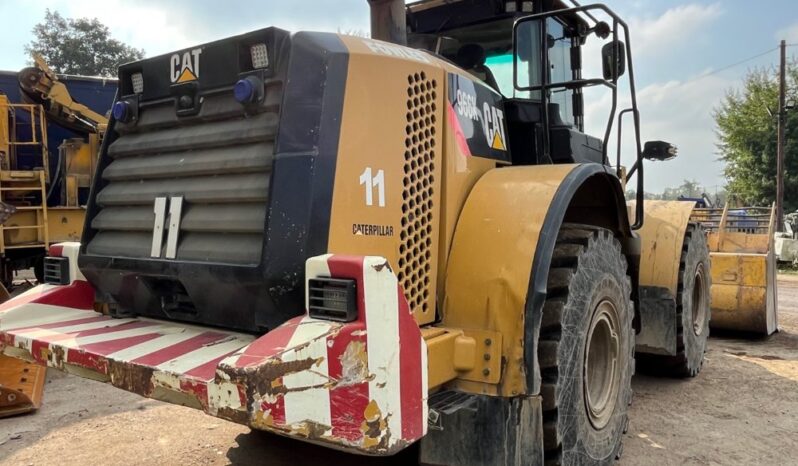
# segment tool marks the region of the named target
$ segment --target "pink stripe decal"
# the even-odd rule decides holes
[[[84,351],[81,349],[69,349],[67,352],[67,363],[74,365],[89,368],[103,374],[108,374],[108,360],[102,356],[95,353],[91,353]]]
[[[208,385],[204,382],[197,382],[189,380],[180,380],[180,390],[185,393],[189,393],[195,395],[198,400],[203,407],[203,409],[207,409],[209,401],[208,398]]]
[[[37,337],[33,340],[48,343],[53,343],[74,338],[79,338],[100,335],[111,334],[115,332],[137,329],[138,328],[154,327],[158,324],[142,321],[135,321],[113,326],[109,326],[100,328],[69,333],[60,333],[53,335]],[[111,323],[112,319],[106,317],[105,319]]]
[[[338,381],[337,385],[330,390],[330,402],[331,418],[333,422],[333,436],[343,438],[349,441],[356,441],[363,437],[361,425],[365,418],[364,414],[369,402],[368,371],[366,356],[366,345],[365,326],[359,323],[349,325],[337,335],[328,337],[328,370],[330,379]]]
[[[50,246],[48,251],[48,255],[52,257],[62,257],[63,255],[63,250],[64,246],[61,244],[55,244]]]
[[[204,332],[182,342],[159,349],[149,354],[142,356],[131,361],[131,363],[149,366],[156,366],[181,356],[198,349],[205,345],[215,342],[228,337],[228,335],[215,332]]]
[[[140,335],[86,345],[81,347],[82,350],[89,352],[96,353],[100,355],[106,356],[118,351],[152,340],[159,337],[160,333],[150,333],[148,334]],[[133,327],[128,327],[129,329]]]
[[[259,338],[248,346],[238,359],[235,365],[237,367],[245,367],[258,364],[263,363],[265,359],[272,357],[284,351],[290,340],[296,330],[297,326],[305,316],[301,316],[290,320],[263,336]]]
[[[17,333],[27,332],[34,329],[39,330],[53,329],[57,328],[89,323],[98,322],[106,320],[110,320],[110,318],[106,316],[92,312],[93,317],[88,317],[80,319],[58,322],[47,324],[16,328],[13,331]],[[30,312],[33,316],[33,311]]]
[[[203,381],[212,381],[214,378],[217,366],[223,360],[235,352],[233,351],[199,366],[184,373],[184,376]]]
[[[454,132],[456,144],[460,151],[462,156],[468,157],[472,155],[465,136],[453,105],[447,101],[447,114],[450,125]]]
[[[333,422],[333,435],[352,441],[362,438],[361,425],[365,419],[365,411],[370,401],[367,379],[369,370],[367,360],[366,325],[364,284],[363,279],[363,256],[332,255],[327,261],[331,276],[337,278],[346,278],[356,280],[357,299],[359,312],[356,323],[345,326],[346,334],[342,332],[332,338],[332,347],[328,342],[328,369],[330,377],[339,381],[343,376],[343,369],[342,358],[351,341],[356,341],[362,344],[362,353],[365,375],[365,380],[356,383],[330,389],[330,402],[331,418]],[[360,336],[351,336],[354,331],[359,331]]]
[[[419,329],[410,311],[410,310],[400,285],[398,292],[400,317],[399,321],[400,353],[400,373],[402,425],[402,437],[407,439],[414,438],[419,438],[424,435],[423,424],[426,420],[422,418],[423,408],[422,377],[426,376],[422,373],[421,360],[421,337]]]

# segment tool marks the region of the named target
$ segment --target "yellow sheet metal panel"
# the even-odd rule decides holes
[[[710,244],[710,250],[721,252],[757,253],[766,254],[770,246],[772,235],[766,234],[754,234],[726,231],[723,235],[723,240],[719,242],[719,234],[713,231],[710,235],[714,238]]]
[[[526,392],[524,349],[524,312],[533,259],[542,227],[550,205],[560,184],[577,165],[551,165],[531,167],[512,167],[492,170],[483,176],[474,187],[466,202],[457,225],[447,268],[442,326],[488,330],[502,333],[501,356],[505,362],[498,389],[478,382],[456,381],[454,385],[464,390],[511,396]]]
[[[767,286],[767,256],[759,254],[710,253],[711,263],[712,282],[719,284],[738,284],[744,286],[758,286],[763,288]]]
[[[341,36],[350,53],[348,74],[335,183],[328,248],[331,252],[385,256],[397,274],[419,325],[431,323],[442,304],[445,271],[454,231],[463,205],[473,186],[483,174],[496,167],[497,161],[459,153],[453,132],[447,123],[447,73],[464,73],[452,65],[429,54],[382,43],[376,48],[370,39]],[[383,188],[373,183],[372,206],[366,204],[364,181],[369,167],[373,182],[382,170]],[[379,189],[384,189],[384,207],[380,205]],[[378,229],[362,230],[373,225]]]
[[[711,327],[721,329],[751,332],[768,335],[777,330],[777,298],[775,260],[772,250],[767,254],[711,253],[713,283],[711,288],[712,310]]]
[[[674,297],[677,293],[679,265],[684,237],[690,217],[695,203],[683,201],[667,201],[645,200],[645,210],[644,225],[638,232],[641,239],[640,278],[640,286],[651,286],[662,287],[670,290]]]
[[[0,94],[0,169],[6,170],[10,168],[10,160],[11,156],[10,151],[10,137],[11,135],[9,126],[9,102],[7,96]]]
[[[422,52],[400,58],[393,55],[376,53],[369,47],[370,39],[341,36],[350,53],[338,156],[337,158],[328,248],[333,253],[386,256],[397,276],[413,313],[420,324],[433,322],[436,314],[436,290],[443,150],[441,143],[445,118],[445,73],[436,60]]]
[[[46,375],[46,367],[30,362],[10,357],[0,353],[0,418],[30,412],[40,408]]]
[[[51,243],[74,241],[80,241],[85,215],[85,209],[80,207],[53,207],[48,209],[48,215],[49,237]]]

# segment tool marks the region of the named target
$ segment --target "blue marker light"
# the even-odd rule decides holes
[[[235,99],[240,103],[244,104],[254,102],[256,95],[256,89],[251,79],[247,78],[238,81],[235,85],[233,90]]]
[[[119,101],[114,104],[113,109],[113,115],[116,120],[123,122],[127,122],[129,118],[130,114],[129,104],[124,101]]]

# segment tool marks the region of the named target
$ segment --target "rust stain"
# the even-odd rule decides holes
[[[390,439],[390,431],[387,424],[387,417],[384,417],[380,409],[375,400],[371,400],[364,411],[364,420],[361,426],[361,431],[363,435],[362,447],[366,450],[386,450]]]
[[[216,416],[220,418],[228,420],[235,423],[247,425],[249,418],[248,414],[246,410],[235,409],[227,407],[223,407],[218,409]],[[258,412],[260,413],[262,417],[262,413]]]
[[[282,383],[282,378],[286,375],[309,370],[314,366],[319,365],[323,360],[323,358],[307,358],[305,359],[284,362],[278,359],[271,360],[264,364],[260,365],[255,368],[226,370],[225,372],[230,378],[233,383],[239,383],[244,384],[254,390],[254,392],[260,395],[270,395],[283,394],[289,391]]]
[[[49,360],[52,366],[63,370],[66,358],[66,354],[64,348],[60,346],[56,346],[50,350],[48,347],[43,347],[41,350],[41,361],[47,361]]]
[[[154,369],[144,366],[125,362],[109,361],[110,365],[108,372],[111,378],[111,384],[116,387],[148,397],[152,392],[154,387],[152,377],[153,377]]]
[[[392,271],[390,266],[388,262],[386,260],[384,263],[375,265],[372,266],[373,269],[378,272],[382,272],[387,267],[388,271]]]
[[[375,376],[369,374],[368,363],[368,357],[365,343],[361,341],[350,341],[340,357],[342,369],[342,377],[332,385],[339,387],[349,386],[365,382],[370,380]]]

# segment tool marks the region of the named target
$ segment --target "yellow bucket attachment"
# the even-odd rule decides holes
[[[707,232],[711,261],[711,274],[712,278],[711,297],[712,314],[710,324],[711,328],[724,329],[769,335],[777,330],[777,304],[776,261],[774,249],[775,208],[745,207],[729,209],[728,204],[723,208],[695,208],[690,220],[701,223]]]
[[[0,354],[0,418],[32,412],[40,407],[46,375],[46,367]]]

